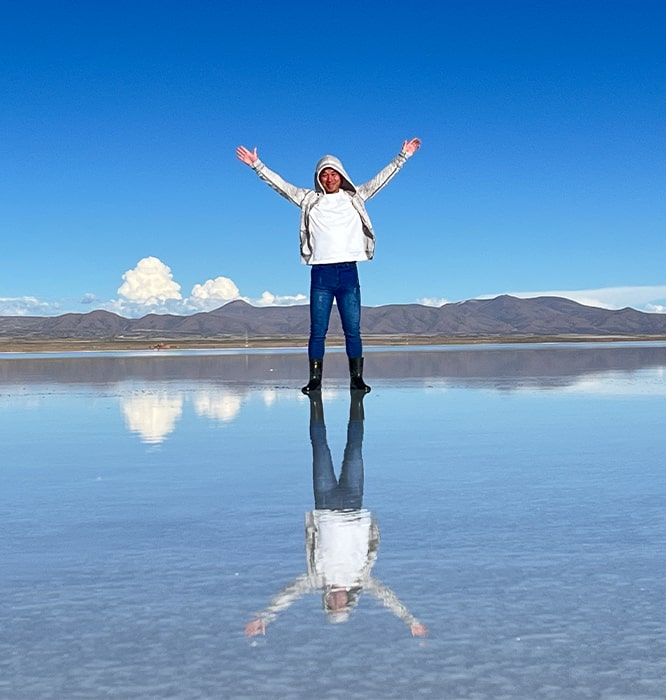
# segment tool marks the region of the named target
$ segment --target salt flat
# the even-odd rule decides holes
[[[0,591],[0,697],[15,698],[400,698],[663,698],[666,694],[662,662],[666,651],[664,540],[666,536],[663,413],[666,346],[640,343],[579,346],[505,346],[440,349],[369,349],[365,357],[373,392],[363,399],[362,417],[349,398],[342,353],[328,353],[320,414],[298,390],[306,374],[303,351],[253,351],[20,356],[0,358],[0,508],[3,514]],[[314,510],[312,425],[322,420],[331,460],[338,475],[348,449],[363,457],[363,508],[374,517],[381,538],[369,574],[382,588],[366,583],[345,623],[328,623],[320,590],[289,596],[290,586],[307,574],[307,514]],[[265,635],[245,636],[245,627],[276,600],[286,603],[266,625]],[[405,610],[427,629],[427,636],[412,636]],[[389,590],[382,602],[372,591]]]

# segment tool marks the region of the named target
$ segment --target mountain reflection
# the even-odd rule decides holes
[[[0,406],[39,405],[41,395],[85,392],[119,399],[127,429],[149,444],[160,444],[174,431],[188,406],[200,418],[228,425],[237,419],[250,397],[258,394],[266,407],[275,405],[278,396],[297,401],[304,397],[296,390],[302,385],[303,353],[280,350],[263,352],[250,350],[216,354],[199,354],[193,351],[170,354],[80,353],[42,357],[27,353],[16,356],[0,356]],[[587,394],[632,395],[638,386],[641,393],[666,394],[666,343],[574,343],[552,346],[547,344],[496,346],[374,349],[367,357],[366,368],[376,384],[387,379],[394,385],[417,384],[434,391],[456,388],[488,389],[504,392],[534,391],[547,388]],[[334,392],[337,382],[348,383],[348,370],[345,353],[332,351],[327,357],[326,375]],[[653,381],[644,380],[649,371]]]
[[[272,598],[265,609],[258,613],[245,627],[246,636],[266,635],[266,627],[295,602],[306,594],[319,593],[322,599],[322,607],[326,621],[333,624],[346,622],[358,604],[360,596],[365,592],[369,593],[409,628],[413,636],[427,636],[427,628],[412,614],[391,589],[371,575],[377,558],[380,540],[379,528],[375,514],[363,507],[364,469],[362,450],[364,431],[363,393],[351,392],[347,437],[340,474],[337,478],[328,443],[321,396],[318,392],[310,396],[310,420],[309,427],[313,461],[314,510],[305,513],[305,526],[306,572],[284,587]]]
[[[366,362],[374,377],[434,381],[460,386],[477,385],[482,381],[492,386],[497,378],[501,378],[503,388],[545,387],[574,385],[582,379],[611,372],[630,373],[644,369],[666,367],[666,344],[657,342],[641,343],[587,343],[494,345],[389,348],[373,350]],[[50,383],[106,386],[128,381],[171,382],[224,382],[239,386],[301,386],[303,361],[302,353],[276,350],[269,353],[250,350],[224,354],[199,354],[193,351],[167,355],[116,353],[96,356],[72,353],[68,356],[39,357],[26,354],[15,357],[0,356],[0,388]],[[344,353],[331,352],[327,360],[328,378],[346,377],[348,370]]]

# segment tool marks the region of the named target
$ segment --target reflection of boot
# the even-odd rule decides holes
[[[320,391],[321,386],[323,359],[315,359],[309,361],[310,373],[309,383],[300,390],[305,394],[308,395],[313,391]]]
[[[351,390],[363,391],[364,393],[368,393],[371,391],[371,387],[365,384],[363,380],[363,366],[364,358],[360,357],[361,358],[349,358],[349,363],[350,377],[351,381],[350,386]]]
[[[351,421],[364,421],[364,409],[363,400],[366,392],[354,391],[351,393],[349,419]]]
[[[323,406],[321,392],[315,391],[309,395],[310,403],[310,423],[324,423],[324,418]]]

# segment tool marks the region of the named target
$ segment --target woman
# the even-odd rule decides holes
[[[391,162],[369,181],[357,187],[352,181],[338,158],[328,155],[320,159],[315,168],[313,189],[301,188],[287,182],[259,159],[256,148],[252,151],[241,145],[236,150],[238,159],[255,170],[258,176],[284,197],[301,208],[300,231],[300,249],[302,262],[311,266],[310,307],[310,334],[308,348],[310,372],[308,384],[301,389],[306,394],[320,390],[325,344],[333,301],[337,304],[344,334],[351,379],[350,389],[368,393],[371,389],[363,380],[363,361],[360,331],[361,308],[360,287],[356,262],[373,259],[376,238],[364,203],[383,188],[421,146],[420,139],[414,138],[404,142],[401,151]]]

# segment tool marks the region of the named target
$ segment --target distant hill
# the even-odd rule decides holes
[[[587,306],[560,297],[543,297],[524,299],[505,295],[490,299],[447,304],[438,308],[415,304],[363,307],[362,329],[364,336],[462,337],[567,336],[666,336],[666,314],[643,313],[633,309],[608,310]],[[254,307],[242,301],[233,301],[215,310],[186,316],[150,314],[138,319],[128,319],[107,311],[97,310],[85,314],[69,313],[54,317],[28,317],[8,316],[0,317],[0,338],[30,340],[74,339],[78,340],[131,339],[274,338],[304,337],[309,333],[309,309],[307,305],[284,307]],[[337,314],[334,309],[329,333],[334,336],[342,334]]]

